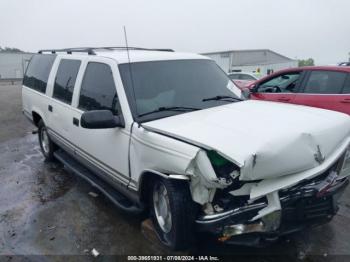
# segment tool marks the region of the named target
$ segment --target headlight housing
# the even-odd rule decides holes
[[[350,146],[349,146],[345,154],[341,170],[340,169],[339,177],[345,177],[350,175]]]
[[[235,164],[223,157],[215,151],[211,150],[212,151],[207,151],[207,155],[215,172],[218,177],[226,179],[227,182],[232,181],[233,177],[232,178],[233,171],[239,171],[239,167],[235,165]]]

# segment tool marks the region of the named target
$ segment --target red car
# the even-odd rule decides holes
[[[256,81],[249,86],[251,99],[265,100],[304,105],[322,108],[346,113],[350,115],[350,67],[344,66],[324,66],[320,67],[304,67],[288,69],[280,71]]]

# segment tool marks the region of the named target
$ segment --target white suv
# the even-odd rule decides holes
[[[69,169],[86,179],[105,194],[121,209],[135,213],[149,211],[160,240],[166,245],[174,249],[186,248],[193,242],[196,231],[212,232],[220,241],[244,244],[259,244],[305,227],[330,221],[337,210],[336,200],[347,185],[350,166],[349,144],[350,140],[350,118],[345,114],[308,107],[261,101],[244,100],[240,91],[222,70],[209,58],[194,54],[177,53],[170,50],[154,50],[139,48],[83,48],[41,51],[32,58],[23,81],[23,112],[38,127],[39,141],[43,154],[47,160],[58,159]]]

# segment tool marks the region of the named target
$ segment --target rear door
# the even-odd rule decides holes
[[[255,92],[252,93],[251,98],[258,100],[265,100],[279,102],[290,103],[294,103],[295,93],[298,92],[303,75],[304,75],[302,71],[291,71],[293,72],[288,72],[273,76],[257,84],[255,88]]]
[[[345,72],[341,72],[324,70],[313,70],[308,72],[307,76],[304,82],[300,93],[296,95],[295,99],[295,103],[298,104],[310,106],[332,110],[350,114],[350,83],[349,74]]]
[[[50,95],[52,98],[49,102],[47,110],[49,115],[49,122],[48,126],[51,132],[55,132],[56,135],[67,138],[69,137],[71,132],[72,126],[72,121],[71,116],[73,108],[72,107],[72,100],[77,78],[82,61],[76,58],[66,57],[68,58],[62,58],[57,61],[58,65],[56,73],[53,84],[53,88]]]

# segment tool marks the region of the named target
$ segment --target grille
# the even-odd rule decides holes
[[[330,216],[334,215],[334,211],[332,197],[325,198],[307,198],[296,201],[293,204],[283,207],[282,212],[283,220],[286,221],[305,222],[310,221],[316,219],[328,218]]]
[[[294,192],[298,191],[303,188],[307,187],[310,185],[320,183],[322,182],[329,176],[330,172],[335,171],[339,173],[341,167],[344,160],[345,154],[345,153],[341,155],[337,161],[324,172],[321,174],[309,180],[301,181],[303,182],[299,183],[295,186],[288,189],[282,190],[279,192],[280,197],[284,197],[289,195]]]

